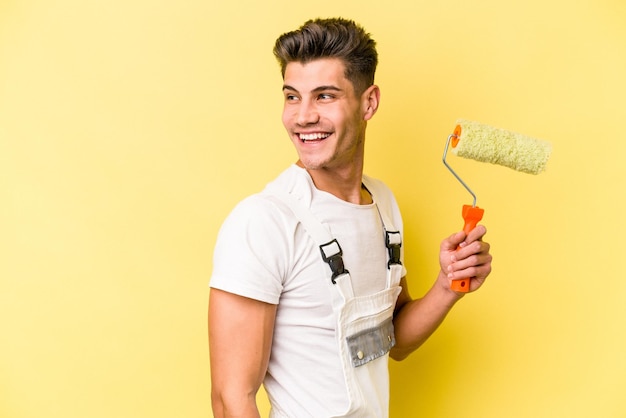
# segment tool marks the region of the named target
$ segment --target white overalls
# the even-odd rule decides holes
[[[369,295],[355,297],[349,271],[343,264],[342,251],[339,243],[331,235],[328,229],[314,217],[311,211],[290,194],[275,189],[271,192],[290,208],[320,249],[320,260],[326,276],[321,278],[331,286],[332,304],[336,319],[336,336],[341,357],[346,386],[349,397],[347,409],[335,417],[388,417],[388,386],[383,393],[365,393],[364,388],[372,388],[371,384],[361,384],[376,379],[388,379],[388,353],[395,344],[392,319],[396,301],[401,289],[399,285],[402,273],[400,258],[401,236],[393,227],[388,216],[379,210],[384,229],[388,256],[386,286],[382,291]],[[368,399],[380,399],[380,402],[367,402]]]

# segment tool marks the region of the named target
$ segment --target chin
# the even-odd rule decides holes
[[[327,161],[324,160],[315,155],[309,155],[298,153],[299,160],[301,165],[308,169],[318,169],[323,167]]]
[[[309,170],[317,170],[323,168],[323,166],[324,165],[313,162],[304,160],[301,159],[300,161],[302,166],[306,169]]]
[[[302,166],[308,170],[318,170],[327,169],[328,167],[327,161],[300,159]]]

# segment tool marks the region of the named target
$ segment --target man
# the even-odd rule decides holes
[[[262,383],[270,397],[272,417],[388,417],[389,387],[387,358],[404,359],[431,335],[463,294],[450,290],[451,280],[470,278],[471,292],[480,287],[491,270],[490,246],[481,240],[487,230],[480,225],[467,235],[460,231],[441,242],[439,259],[441,269],[431,289],[420,299],[413,300],[408,292],[402,240],[402,218],[392,193],[384,184],[363,174],[365,132],[368,121],[376,114],[381,94],[374,82],[377,55],[374,42],[361,26],[345,19],[320,19],[307,22],[298,30],[280,36],[273,51],[282,66],[284,102],[283,123],[300,158],[261,192],[242,201],[224,222],[216,244],[209,305],[209,333],[212,385],[212,407],[216,417],[259,417],[255,396]]]

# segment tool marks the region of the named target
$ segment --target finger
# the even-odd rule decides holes
[[[470,243],[475,241],[479,241],[483,238],[487,231],[486,227],[483,225],[477,225],[476,227],[469,232],[465,240],[466,243]]]
[[[457,249],[464,241],[466,237],[463,231],[458,232],[451,235],[447,238],[442,241],[441,246],[441,250],[446,251],[453,251]]]
[[[482,264],[475,266],[474,265],[455,271],[453,271],[448,274],[448,278],[452,280],[456,280],[468,278],[484,278],[488,276],[491,270],[490,264]]]
[[[471,269],[477,269],[481,270],[487,274],[489,273],[491,268],[492,256],[487,252],[480,252],[461,259],[456,257],[456,255],[452,255],[451,260],[452,261],[448,266],[448,273],[453,275],[456,278],[471,277],[476,276],[476,272],[467,272]],[[472,274],[469,277],[468,274]]]
[[[457,261],[465,259],[475,254],[488,254],[490,249],[490,244],[486,242],[482,241],[474,241],[468,244],[462,243],[458,251],[452,255],[453,261]]]

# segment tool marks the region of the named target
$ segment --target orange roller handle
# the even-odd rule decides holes
[[[462,211],[462,215],[465,222],[463,229],[466,235],[475,228],[482,218],[484,213],[484,209],[474,206],[468,205],[464,205]],[[454,279],[451,284],[451,289],[456,291],[465,293],[469,292],[471,278],[465,278],[461,279]],[[457,247],[457,251],[461,248]]]

